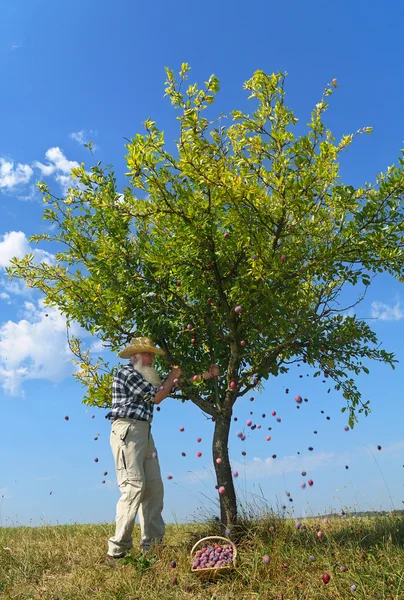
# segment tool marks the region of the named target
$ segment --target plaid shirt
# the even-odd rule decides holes
[[[160,386],[154,386],[146,380],[134,367],[131,362],[119,369],[113,381],[112,392],[112,407],[110,412],[104,418],[112,420],[123,417],[152,422],[153,418],[154,404],[154,397]],[[169,392],[174,393],[178,386],[174,385]]]

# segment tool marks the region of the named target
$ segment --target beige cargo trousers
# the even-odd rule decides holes
[[[153,543],[160,543],[165,533],[165,524],[162,517],[164,490],[157,453],[151,431],[151,426],[149,422],[126,418],[118,418],[111,423],[110,443],[114,458],[118,484],[121,494],[116,507],[116,528],[115,535],[108,540],[108,554],[112,556],[125,555],[133,546],[132,534],[138,512],[141,532],[141,541],[142,551],[147,551]]]

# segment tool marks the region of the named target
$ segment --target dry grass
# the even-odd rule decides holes
[[[220,524],[212,519],[190,525],[177,524],[167,525],[165,545],[144,557],[137,546],[140,533],[138,524],[134,531],[134,547],[129,555],[120,561],[121,567],[114,569],[102,564],[107,548],[107,538],[114,534],[114,524],[0,528],[0,598],[10,600],[90,600],[183,600],[187,599],[246,600],[320,600],[342,598],[353,598],[371,600],[404,600],[404,518],[398,514],[368,517],[330,516],[328,525],[320,518],[301,519],[302,526],[298,531],[293,520],[281,518],[269,512],[254,519],[242,517],[238,547],[237,570],[215,581],[203,581],[190,571],[190,550],[195,542],[205,536],[220,534]],[[320,578],[325,571],[332,577],[326,586]],[[268,565],[262,564],[265,553],[271,557]],[[321,540],[316,536],[319,528],[325,533]],[[174,570],[169,564],[172,559],[178,562]],[[346,567],[348,571],[342,572],[340,566]],[[356,584],[356,592],[350,589]]]

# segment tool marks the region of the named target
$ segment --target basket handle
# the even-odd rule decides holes
[[[208,536],[201,539],[197,542],[194,545],[190,553],[192,559],[195,548],[201,543],[201,542],[212,539],[219,539],[224,540],[230,543],[233,549],[233,562],[237,555],[237,549],[235,545],[232,541],[225,537],[219,536]]]

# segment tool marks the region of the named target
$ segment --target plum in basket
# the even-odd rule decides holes
[[[193,562],[193,569],[218,568],[232,565],[233,561],[233,549],[231,545],[222,545],[216,544],[212,545],[204,544],[201,549],[196,552]]]

